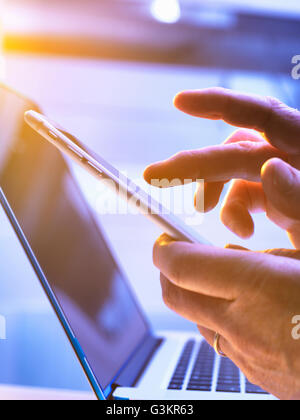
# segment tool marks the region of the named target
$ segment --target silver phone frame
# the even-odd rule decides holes
[[[29,111],[25,113],[25,121],[39,134],[72,160],[97,179],[103,181],[113,181],[106,185],[111,188],[121,197],[132,204],[144,215],[157,225],[167,234],[176,240],[205,245],[212,245],[208,241],[201,236],[193,229],[191,229],[186,225],[177,217],[166,209],[143,190],[123,175],[111,165],[111,169],[105,165],[103,158],[102,163],[81,147],[76,144],[66,135],[67,131],[59,129],[43,115],[33,111]],[[118,178],[114,172],[119,174]],[[70,137],[75,138],[71,133]]]

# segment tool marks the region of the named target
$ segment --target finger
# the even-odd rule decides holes
[[[211,347],[214,347],[214,343],[216,334],[217,333],[213,331],[206,328],[202,326],[198,325],[198,329],[200,333],[202,336]],[[232,347],[228,342],[223,336],[220,336],[219,343],[219,350],[221,351],[229,357],[233,355],[233,351]]]
[[[215,335],[216,333],[211,330],[200,325],[198,325],[198,329],[203,338],[206,340],[209,345],[213,347]]]
[[[254,223],[251,214],[259,212],[264,212],[266,209],[266,201],[264,192],[261,183],[254,183],[241,180],[235,180],[232,184],[224,201],[221,212],[221,221],[226,227],[241,238],[246,239],[252,236],[254,232]]]
[[[225,247],[225,249],[229,249],[236,250],[245,251],[249,252],[250,251],[249,249],[238,245],[232,244],[227,244]]]
[[[297,260],[300,260],[300,250],[286,249],[272,249],[268,250],[262,251],[262,253],[282,257],[289,258]]]
[[[164,301],[167,307],[179,315],[192,322],[197,324],[201,323],[202,327],[198,327],[201,334],[212,347],[214,343],[215,333],[211,331],[217,331],[220,335],[219,346],[220,350],[235,363],[241,367],[243,364],[243,357],[240,356],[238,349],[235,349],[225,337],[230,334],[228,326],[224,321],[226,312],[230,304],[223,300],[211,298],[197,294],[192,293],[176,287],[163,275],[161,275],[162,292]]]
[[[266,162],[262,169],[261,176],[263,186],[266,196],[270,202],[280,213],[293,220],[300,221],[300,172],[281,160],[279,159],[271,159],[270,161]]]
[[[270,250],[258,251],[254,251],[264,254],[268,254],[270,255],[282,257],[294,259],[296,260],[300,260],[300,250],[288,249],[268,249]],[[232,244],[228,244],[225,248],[228,249],[246,251],[246,252],[250,252],[250,250],[241,246]]]
[[[219,350],[232,360],[234,360],[232,359],[238,360],[237,352],[229,342],[229,341],[222,336],[220,336],[219,341]],[[199,331],[202,336],[211,347],[214,347],[214,345],[216,333],[209,329],[202,326],[198,325],[198,329]]]
[[[212,210],[217,206],[224,187],[224,183],[218,182],[213,182],[209,183],[205,182],[204,185],[204,209],[203,207],[203,201],[202,203],[203,197],[202,184],[199,185],[195,194],[194,204],[195,208],[198,212],[202,212],[204,210],[204,214]]]
[[[278,159],[272,159],[265,164],[262,169],[262,173],[261,177],[264,190],[269,203],[267,211],[268,217],[272,220],[278,220],[277,224],[283,229],[286,230],[291,241],[295,248],[300,248],[300,216],[298,211],[300,200],[300,172],[293,167]]]
[[[195,293],[179,288],[171,282],[161,273],[161,283],[163,299],[166,306],[174,312],[188,320],[194,323],[199,323],[209,329],[219,331],[225,334],[225,329],[226,329],[224,321],[226,312],[230,304],[230,303],[224,300],[210,297]]]
[[[205,182],[204,187],[204,198],[205,196],[204,205],[204,212],[206,213],[214,209],[218,204],[225,184],[229,181],[227,179],[226,182]],[[225,140],[224,145],[236,143],[246,141],[251,141],[255,143],[261,143],[265,141],[261,135],[251,130],[241,129],[236,131]],[[199,194],[202,199],[202,186],[200,186],[195,195],[195,206],[196,210],[201,212],[203,210],[203,206],[198,207],[197,204],[199,201]]]
[[[230,342],[221,335],[219,341],[219,350],[223,352],[228,358],[246,374],[248,365],[247,361],[245,356],[239,352],[239,350],[234,347]],[[210,346],[213,347],[215,339],[215,332],[212,331],[202,326],[197,326],[200,333]]]
[[[159,180],[167,179],[170,182],[178,178],[181,182],[195,182],[201,180],[208,182],[226,182],[229,180],[237,178],[256,182],[260,181],[261,168],[266,161],[275,157],[279,157],[287,160],[287,156],[270,145],[266,142],[257,142],[248,141],[223,145],[213,146],[198,150],[182,152],[163,162],[157,163],[146,168],[144,175],[145,180],[150,184]]]
[[[264,270],[269,272],[276,269],[272,256],[262,255],[255,253],[192,244],[175,241],[164,235],[155,243],[153,255],[154,263],[165,276],[177,286],[189,291],[199,293],[204,295],[233,301],[239,296],[241,292],[245,293],[245,288],[251,287],[251,283],[257,276],[257,267],[262,270],[264,276]],[[283,266],[279,264],[279,272]]]
[[[300,129],[300,114],[297,110],[290,108],[276,99],[268,97],[255,96],[220,88],[214,88],[202,90],[183,92],[177,95],[174,101],[175,106],[180,110],[191,115],[216,120],[222,120],[234,126],[254,129],[265,134],[269,142],[274,146],[288,153],[300,153],[300,146],[298,140]]]

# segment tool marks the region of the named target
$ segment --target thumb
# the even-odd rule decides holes
[[[285,216],[292,219],[300,220],[300,172],[285,162],[277,158],[266,161],[263,167],[261,173],[262,182],[265,194],[267,198],[274,207],[274,208]]]

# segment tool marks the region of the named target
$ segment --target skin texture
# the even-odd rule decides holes
[[[296,399],[300,394],[300,342],[292,338],[292,318],[300,313],[300,171],[300,113],[275,99],[248,95],[219,88],[182,92],[175,99],[175,107],[192,116],[214,120],[221,120],[240,128],[221,145],[180,153],[165,161],[154,164],[147,168],[144,175],[146,180],[179,179],[205,179],[205,211],[210,211],[218,204],[224,185],[231,180],[231,186],[222,207],[221,220],[230,230],[240,237],[247,238],[254,234],[253,212],[265,212],[269,219],[287,232],[294,248],[287,250],[273,250],[253,252],[240,247],[230,246],[225,249],[175,242],[165,235],[159,238],[154,247],[154,263],[160,270],[163,295],[166,305],[179,314],[197,324],[201,333],[212,346],[215,332],[221,333],[220,346],[223,352],[234,361],[251,381],[281,399]]]

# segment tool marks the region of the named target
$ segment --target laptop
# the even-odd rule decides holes
[[[70,169],[69,164],[57,150],[45,142],[23,123],[24,112],[29,109],[39,110],[37,106],[4,86],[0,86],[0,93],[0,202],[12,225],[64,330],[97,398],[101,400],[109,399],[124,400],[205,400],[242,399],[256,400],[273,398],[260,388],[248,382],[241,372],[229,359],[219,358],[200,335],[180,332],[154,332],[134,295],[114,253],[113,248],[81,192]]]

